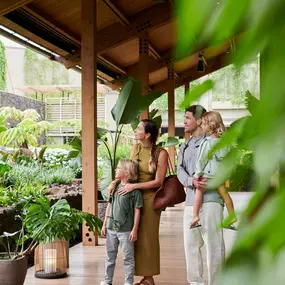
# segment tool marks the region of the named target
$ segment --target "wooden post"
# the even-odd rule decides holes
[[[92,0],[81,0],[81,9],[82,13],[81,18],[82,40],[82,52],[81,56],[82,60],[82,179],[82,210],[98,216],[97,170],[97,77],[96,54],[96,1]],[[98,245],[98,237],[95,237],[88,227],[84,224],[83,229],[83,245]]]
[[[190,90],[190,82],[189,82],[185,84],[185,96],[187,95]],[[184,132],[184,136],[186,142],[187,141],[190,139],[190,133],[188,133]]]
[[[168,90],[168,136],[171,137],[175,137],[175,80],[173,66],[171,63],[168,67],[168,79],[169,83]],[[175,164],[175,147],[173,146],[168,148],[169,155],[171,163],[174,168]]]
[[[141,81],[142,85],[142,94],[143,96],[149,93],[149,81],[148,64],[149,60],[148,58],[149,54],[148,37],[148,33],[146,30],[145,32],[141,32],[139,36],[139,62],[138,79]],[[140,119],[148,119],[149,115],[148,113],[148,109],[147,109],[140,115]]]

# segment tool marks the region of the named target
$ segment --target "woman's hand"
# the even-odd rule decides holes
[[[126,184],[118,190],[118,194],[123,195],[127,194],[128,193],[133,191],[134,189],[135,191],[134,184],[126,183],[128,184]]]

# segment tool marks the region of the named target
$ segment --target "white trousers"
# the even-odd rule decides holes
[[[208,276],[208,285],[216,285],[215,281],[221,265],[224,260],[225,250],[223,235],[221,224],[223,217],[223,208],[219,203],[207,202],[208,203],[203,203],[200,212],[200,221],[201,227],[190,229],[190,223],[193,217],[193,206],[185,206],[184,213],[184,245],[187,270],[187,280],[192,285],[206,285],[206,281],[202,278],[203,272],[203,263],[201,251],[202,246],[205,245],[206,249],[206,256]]]

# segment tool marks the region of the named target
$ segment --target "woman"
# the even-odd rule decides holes
[[[139,176],[138,183],[128,183],[117,192],[120,194],[126,194],[136,189],[140,189],[143,195],[144,204],[142,209],[141,218],[138,231],[138,239],[135,243],[135,275],[144,277],[134,285],[155,285],[153,275],[160,275],[160,259],[159,236],[159,226],[161,211],[152,209],[153,201],[156,190],[163,182],[166,175],[168,159],[168,155],[166,151],[157,147],[156,142],[159,134],[159,130],[155,122],[150,120],[142,120],[139,124],[135,132],[135,137],[140,143],[135,145],[132,149],[131,154],[131,159],[137,161],[139,166]]]

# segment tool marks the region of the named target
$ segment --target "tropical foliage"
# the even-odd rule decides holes
[[[239,1],[232,0],[224,1],[197,1],[180,0],[178,4],[178,38],[177,57],[186,56],[205,45],[220,45],[238,35],[243,35],[237,43],[236,50],[230,56],[238,68],[251,61],[260,54],[261,65],[261,73],[260,102],[251,109],[251,116],[237,122],[224,136],[217,147],[234,146],[221,165],[220,175],[214,179],[212,186],[221,185],[229,176],[237,180],[240,174],[237,170],[238,159],[240,154],[239,150],[244,149],[253,153],[253,168],[256,178],[253,184],[253,188],[256,192],[244,214],[234,247],[224,266],[223,270],[218,282],[219,285],[230,284],[265,284],[272,282],[277,285],[284,284],[285,276],[283,272],[283,265],[285,244],[284,217],[285,187],[285,177],[284,173],[285,163],[284,155],[285,151],[285,99],[284,92],[285,88],[284,73],[285,57],[284,53],[285,43],[284,31],[285,19],[283,15],[285,8],[285,4],[283,0],[272,1],[268,0],[262,1],[253,0]],[[193,100],[198,98],[198,93]]]
[[[7,129],[0,133],[0,145],[6,146],[17,147],[23,146],[27,147],[28,145],[37,146],[41,133],[45,131],[53,126],[50,122],[45,121],[41,121],[40,115],[33,109],[28,109],[24,111],[21,111],[13,107],[2,107],[0,110],[0,116],[5,120]]]
[[[75,237],[80,224],[86,223],[90,229],[95,235],[99,234],[102,226],[102,221],[94,215],[71,208],[66,200],[59,200],[53,205],[51,205],[47,197],[41,196],[37,198],[31,196],[22,198],[22,208],[19,216],[18,217],[22,222],[21,230],[13,233],[4,232],[0,237],[0,242],[6,249],[8,259],[15,259],[28,254],[32,250],[40,243],[46,243],[51,242],[57,239],[69,240]],[[11,251],[10,240],[12,238],[16,239],[16,245],[15,250]],[[31,241],[27,247],[26,244],[28,240]]]
[[[6,57],[5,46],[1,40],[0,43],[0,90],[6,90],[6,86],[7,68],[7,64]]]

